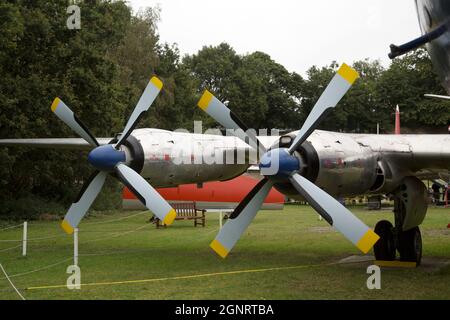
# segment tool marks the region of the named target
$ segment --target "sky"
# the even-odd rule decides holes
[[[389,65],[388,51],[390,43],[401,44],[421,35],[416,14],[414,0],[282,0],[276,1],[256,0],[128,0],[135,11],[145,7],[158,5],[161,9],[161,20],[158,26],[161,42],[176,43],[183,55],[195,53],[205,45],[216,45],[226,41],[240,54],[244,54],[259,51],[265,52],[291,72],[303,74],[313,65],[321,66],[328,65],[333,61],[351,63],[365,58],[379,59],[385,66]]]

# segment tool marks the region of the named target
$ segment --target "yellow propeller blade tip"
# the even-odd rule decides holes
[[[205,111],[208,107],[210,103],[213,98],[214,97],[212,93],[207,90],[205,90],[204,94],[203,94],[198,103],[198,107]]]
[[[380,238],[372,229],[369,229],[361,238],[358,242],[356,246],[365,254],[367,253]]]
[[[163,85],[162,81],[158,78],[154,76],[150,80],[150,82],[154,85],[160,90],[162,89]]]
[[[59,98],[55,98],[51,106],[51,107],[52,112],[56,112],[54,111],[56,110],[58,106],[61,101]]]
[[[70,225],[68,221],[64,219],[62,223],[61,222],[61,226],[66,233],[68,234],[72,234],[74,232],[74,228]]]
[[[229,250],[224,247],[218,240],[213,240],[210,245],[210,246],[217,254],[223,258],[226,258],[229,252]]]
[[[171,209],[166,215],[164,218],[163,222],[165,225],[169,225],[172,224],[175,219],[176,215],[176,211],[173,209]]]
[[[337,73],[346,80],[349,84],[353,84],[359,76],[358,72],[356,70],[344,63],[343,63],[339,69]]]

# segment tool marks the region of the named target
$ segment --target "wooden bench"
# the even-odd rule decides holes
[[[175,203],[171,204],[173,208],[176,212],[176,216],[175,220],[194,220],[194,226],[200,225],[205,228],[205,223],[206,219],[205,214],[206,210],[202,209],[196,209],[196,202],[187,202],[185,203]],[[158,218],[155,218],[157,228],[163,225],[165,227]]]

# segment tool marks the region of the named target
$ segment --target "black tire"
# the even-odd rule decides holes
[[[391,261],[395,260],[396,254],[396,250],[393,231],[393,227],[392,223],[386,220],[382,220],[377,223],[375,227],[375,233],[379,235],[380,239],[375,243],[374,248],[374,252],[376,260]]]
[[[422,242],[421,233],[419,227],[415,227],[409,230],[401,232],[399,236],[399,249],[401,262],[402,261],[416,262],[418,267],[420,265],[422,256]]]

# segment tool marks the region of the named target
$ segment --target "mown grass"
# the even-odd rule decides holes
[[[26,290],[38,286],[65,285],[67,278],[66,269],[72,262],[73,247],[72,238],[64,234],[57,222],[32,222],[29,226],[29,239],[47,238],[29,242],[28,257],[21,257],[21,248],[4,251],[21,243],[3,241],[21,239],[22,229],[0,231],[0,260],[14,283],[27,299],[450,299],[450,267],[434,268],[426,265],[415,269],[382,269],[382,290],[368,290],[366,286],[368,263],[341,265],[326,265],[352,255],[359,254],[357,249],[341,235],[328,226],[325,221],[318,221],[317,214],[308,206],[288,205],[281,211],[261,211],[228,258],[223,260],[210,250],[209,245],[218,230],[218,213],[207,214],[207,228],[194,227],[191,221],[176,221],[171,227],[157,230],[153,224],[148,224],[149,213],[137,214],[133,212],[118,212],[112,215],[91,217],[84,220],[80,226],[80,253],[79,262],[82,273],[82,283],[92,283],[165,278],[233,271],[295,266],[300,266],[294,269],[219,275],[198,278],[170,279],[150,282],[82,287],[81,291],[64,288]],[[424,257],[432,260],[450,260],[450,231],[446,227],[450,220],[450,209],[430,208],[422,228],[424,247]],[[387,210],[376,212],[354,207],[354,212],[372,228],[379,219],[393,220],[393,214]],[[19,299],[12,289],[6,279],[0,274],[0,299]],[[30,272],[59,262],[59,264],[34,272]]]

